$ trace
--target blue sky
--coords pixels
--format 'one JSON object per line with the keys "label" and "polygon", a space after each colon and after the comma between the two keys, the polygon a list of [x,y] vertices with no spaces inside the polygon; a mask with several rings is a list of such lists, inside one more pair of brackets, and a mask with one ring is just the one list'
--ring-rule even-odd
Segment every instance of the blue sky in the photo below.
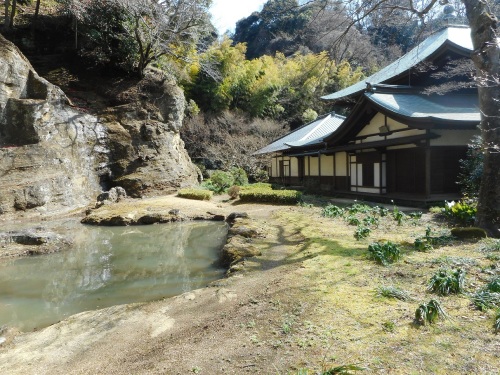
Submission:
{"label": "blue sky", "polygon": [[248,16],[255,11],[260,11],[263,5],[268,0],[214,0],[211,8],[210,9],[212,16],[212,21],[218,30],[219,34],[223,34],[228,29],[234,32],[235,23],[239,20]]}

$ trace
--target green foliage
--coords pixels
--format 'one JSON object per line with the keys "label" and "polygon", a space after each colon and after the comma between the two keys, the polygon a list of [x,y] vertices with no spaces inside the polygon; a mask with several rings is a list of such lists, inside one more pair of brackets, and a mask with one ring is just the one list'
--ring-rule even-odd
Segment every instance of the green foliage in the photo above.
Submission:
{"label": "green foliage", "polygon": [[455,270],[448,269],[444,268],[439,270],[436,274],[432,276],[429,282],[428,290],[443,296],[451,294],[463,293],[465,284],[465,271],[459,268]]}
{"label": "green foliage", "polygon": [[189,188],[185,188],[178,191],[177,195],[180,197],[189,199],[198,200],[211,200],[213,193],[212,191],[206,190]]}
{"label": "green foliage", "polygon": [[491,292],[500,293],[500,277],[495,277],[497,278],[494,278],[487,284],[486,289]]}
{"label": "green foliage", "polygon": [[241,189],[240,186],[234,185],[228,189],[228,194],[232,200],[238,198],[239,194]]}
{"label": "green foliage", "polygon": [[287,204],[297,204],[301,200],[302,194],[301,192],[293,190],[272,190],[266,187],[262,188],[256,187],[246,189],[242,189],[240,192],[240,201],[245,202],[264,203]]}
{"label": "green foliage", "polygon": [[344,215],[345,211],[344,209],[335,205],[329,204],[323,208],[321,213],[323,217],[334,218],[338,217],[342,217]]}
{"label": "green foliage", "polygon": [[318,115],[318,113],[314,110],[310,108],[309,108],[305,110],[301,117],[303,123],[308,124],[306,123],[310,123],[317,119]]}
{"label": "green foliage", "polygon": [[498,333],[500,330],[500,310],[498,310],[495,315],[494,320],[494,325],[495,333]]}
{"label": "green foliage", "polygon": [[367,368],[352,364],[348,364],[350,365],[343,365],[334,367],[322,372],[321,375],[350,375],[354,374],[354,372],[367,370]]}
{"label": "green foliage", "polygon": [[451,236],[446,235],[434,236],[432,234],[432,230],[430,226],[428,226],[424,237],[419,237],[415,239],[414,246],[417,251],[428,251],[432,250],[436,246],[443,246],[448,244],[455,239]]}
{"label": "green foliage", "polygon": [[267,182],[269,179],[269,175],[267,171],[262,169],[258,169],[253,175],[253,179],[257,182]]}
{"label": "green foliage", "polygon": [[471,295],[471,299],[474,306],[481,311],[485,311],[489,309],[500,308],[500,293],[496,292],[491,292],[487,290],[481,290]]}
{"label": "green foliage", "polygon": [[436,322],[438,318],[447,318],[447,315],[440,304],[437,300],[432,299],[428,303],[424,303],[420,305],[417,309],[415,313],[415,323],[419,325],[424,325],[428,323],[432,324]]}
{"label": "green foliage", "polygon": [[365,238],[369,236],[371,232],[371,229],[367,227],[362,226],[358,226],[355,231],[354,234],[354,236],[358,241]]}
{"label": "green foliage", "polygon": [[393,263],[397,261],[401,258],[401,252],[398,246],[392,243],[393,242],[388,242],[384,243],[374,242],[368,246],[369,258],[374,260],[378,263],[383,265],[387,265]]}
{"label": "green foliage", "polygon": [[477,205],[474,201],[468,200],[462,200],[458,202],[446,202],[444,212],[445,216],[457,222],[461,223],[465,225],[471,225],[474,223],[477,212]]}
{"label": "green foliage", "polygon": [[483,171],[483,164],[484,156],[482,150],[482,141],[480,136],[475,136],[469,145],[465,159],[460,160],[460,173],[458,177],[458,183],[461,187],[462,194],[467,197],[474,199],[478,197],[479,190]]}
{"label": "green foliage", "polygon": [[357,217],[353,215],[350,215],[345,218],[347,219],[345,219],[349,226],[350,225],[357,226],[361,224],[361,222]]}
{"label": "green foliage", "polygon": [[412,298],[409,294],[409,293],[403,290],[393,286],[383,286],[377,288],[377,295],[383,297],[388,298],[392,298],[397,299],[403,301],[408,301],[412,300]]}
{"label": "green foliage", "polygon": [[234,180],[234,184],[238,186],[243,186],[248,184],[248,177],[244,169],[235,167],[230,170],[231,175],[232,175]]}
{"label": "green foliage", "polygon": [[232,174],[228,172],[222,171],[215,171],[211,176],[210,180],[206,185],[209,189],[214,191],[217,194],[222,194],[230,187],[234,184],[234,178]]}

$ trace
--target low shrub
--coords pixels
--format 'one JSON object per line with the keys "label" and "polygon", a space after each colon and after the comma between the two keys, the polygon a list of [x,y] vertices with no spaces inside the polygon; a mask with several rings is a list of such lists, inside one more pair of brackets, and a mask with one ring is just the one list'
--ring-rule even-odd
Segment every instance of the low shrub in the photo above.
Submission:
{"label": "low shrub", "polygon": [[301,200],[302,194],[301,192],[294,190],[272,190],[265,188],[254,188],[250,189],[242,189],[240,192],[240,200],[243,202],[265,203],[286,204],[297,204]]}
{"label": "low shrub", "polygon": [[447,315],[444,310],[441,306],[438,300],[431,299],[428,303],[424,303],[420,305],[417,309],[415,313],[415,323],[419,325],[424,325],[428,323],[432,324],[437,321],[438,318],[447,318]]}
{"label": "low shrub", "polygon": [[475,239],[486,238],[487,234],[485,230],[481,228],[475,227],[455,227],[457,228],[452,228],[451,231],[452,236],[456,237],[460,239]]}
{"label": "low shrub", "polygon": [[230,170],[231,175],[233,176],[234,184],[235,185],[239,186],[243,186],[248,184],[248,178],[247,174],[244,169],[235,167]]}
{"label": "low shrub", "polygon": [[238,198],[239,195],[241,190],[240,186],[233,185],[233,186],[228,189],[228,194],[231,199],[235,199]]}
{"label": "low shrub", "polygon": [[486,289],[491,292],[500,293],[500,277],[495,277],[486,285]]}
{"label": "low shrub", "polygon": [[438,294],[439,295],[443,295],[455,294],[463,292],[465,285],[465,271],[459,268],[455,270],[447,269],[446,268],[440,270],[430,279],[428,289],[429,290]]}
{"label": "low shrub", "polygon": [[239,188],[243,191],[258,189],[261,189],[272,190],[272,184],[263,182],[259,182],[253,184],[242,186]]}
{"label": "low shrub", "polygon": [[401,253],[399,247],[391,242],[384,243],[374,242],[368,246],[369,258],[374,260],[378,263],[383,265],[387,265],[395,262],[399,260],[401,256]]}
{"label": "low shrub", "polygon": [[477,212],[477,204],[470,200],[462,200],[458,202],[446,202],[445,206],[444,211],[445,216],[453,220],[466,225],[471,225],[474,223]]}
{"label": "low shrub", "polygon": [[217,194],[221,194],[225,192],[228,188],[234,185],[234,178],[232,174],[228,172],[218,170],[211,174],[210,183],[213,188],[213,191]]}
{"label": "low shrub", "polygon": [[200,189],[190,188],[186,188],[178,191],[177,196],[184,198],[196,200],[211,200],[213,193],[212,191]]}

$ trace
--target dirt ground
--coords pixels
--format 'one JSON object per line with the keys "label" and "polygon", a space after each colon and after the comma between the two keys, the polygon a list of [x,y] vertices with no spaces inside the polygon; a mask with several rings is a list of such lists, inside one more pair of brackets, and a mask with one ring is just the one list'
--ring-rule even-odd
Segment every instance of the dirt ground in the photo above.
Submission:
{"label": "dirt ground", "polygon": [[[314,374],[342,365],[355,364],[368,369],[360,373],[395,374],[495,374],[500,372],[500,343],[492,328],[491,313],[473,310],[466,295],[440,298],[450,318],[434,325],[417,327],[412,323],[415,309],[422,302],[432,298],[426,290],[426,280],[443,263],[455,261],[467,269],[471,288],[480,287],[496,270],[485,255],[475,250],[477,243],[457,243],[426,253],[407,252],[399,265],[381,266],[366,258],[366,245],[376,239],[411,240],[428,225],[440,231],[442,226],[425,215],[421,224],[409,221],[400,226],[390,223],[378,226],[370,239],[355,241],[352,235],[353,229],[340,220],[321,217],[319,207],[279,206],[246,204],[241,206],[221,199],[214,202],[193,202],[174,197],[156,199],[155,206],[164,205],[165,209],[177,209],[193,215],[199,212],[247,212],[260,235],[252,241],[262,252],[262,256],[246,259],[241,271],[230,277],[219,280],[206,287],[176,297],[150,303],[124,305],[82,313],[39,331],[23,333],[8,328],[0,335],[5,341],[0,347],[0,372],[7,374]],[[376,295],[377,286],[391,284],[407,289],[412,297],[411,301],[387,300]],[[136,202],[136,210],[141,204],[151,205],[153,201]]]}

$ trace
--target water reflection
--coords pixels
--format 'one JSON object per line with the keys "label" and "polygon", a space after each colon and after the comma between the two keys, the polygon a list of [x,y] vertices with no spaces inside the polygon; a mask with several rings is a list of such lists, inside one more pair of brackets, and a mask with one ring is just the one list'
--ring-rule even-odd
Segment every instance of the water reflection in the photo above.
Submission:
{"label": "water reflection", "polygon": [[73,233],[74,246],[70,251],[44,256],[18,259],[0,263],[0,326],[7,324],[25,330],[46,326],[78,312],[120,304],[158,299],[175,295],[203,286],[221,276],[223,272],[216,264],[218,254],[227,234],[226,226],[221,223],[178,223],[172,224],[131,227],[94,227],[80,226]]}

